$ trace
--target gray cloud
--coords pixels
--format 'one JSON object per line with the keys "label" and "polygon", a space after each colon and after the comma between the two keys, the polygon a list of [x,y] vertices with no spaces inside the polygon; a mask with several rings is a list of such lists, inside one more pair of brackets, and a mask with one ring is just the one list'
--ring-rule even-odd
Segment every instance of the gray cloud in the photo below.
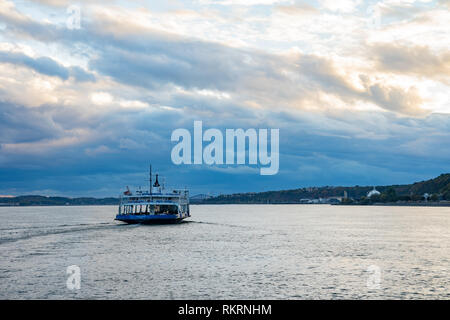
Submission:
{"label": "gray cloud", "polygon": [[380,44],[370,47],[370,56],[372,56],[380,69],[389,72],[394,72],[404,74],[412,74],[431,78],[448,77],[450,76],[450,51],[440,54],[433,53],[428,47],[422,46],[403,46],[395,44]]}
{"label": "gray cloud", "polygon": [[51,59],[47,57],[42,57],[34,59],[21,53],[0,51],[0,61],[3,62],[22,65],[31,68],[40,73],[51,76],[56,76],[64,80],[67,80],[69,76],[69,71],[63,66]]}
{"label": "gray cloud", "polygon": [[[18,105],[5,100],[0,105],[0,191],[14,187],[21,192],[25,190],[62,190],[67,194],[86,194],[86,189],[97,195],[114,195],[125,184],[145,184],[145,171],[150,161],[167,175],[169,180],[192,186],[198,193],[213,190],[220,192],[262,190],[324,184],[405,183],[439,174],[448,166],[450,120],[448,115],[424,114],[420,108],[422,101],[415,88],[403,89],[377,81],[377,70],[392,70],[403,74],[411,71],[402,62],[403,53],[373,49],[379,68],[369,69],[359,78],[364,87],[356,87],[334,64],[332,58],[301,53],[286,55],[270,54],[253,49],[237,48],[137,27],[129,21],[115,22],[99,16],[91,21],[85,19],[81,30],[71,30],[39,23],[28,18],[9,14],[4,20],[7,25],[4,34],[27,40],[31,39],[63,46],[69,50],[83,48],[89,67],[101,81],[92,85],[93,91],[105,91],[113,97],[110,105],[97,106],[84,97],[87,86],[69,87],[67,82],[58,92],[72,94],[77,89],[83,105],[63,104],[61,100],[32,108]],[[175,167],[170,164],[170,132],[177,127],[192,129],[193,120],[204,120],[204,127],[227,128],[280,128],[281,161],[280,174],[270,180],[253,174],[233,175],[203,167]],[[2,62],[21,65],[46,75],[67,79],[72,76],[79,81],[95,81],[94,75],[78,67],[65,67],[48,57],[34,58],[19,54],[1,52],[0,58]],[[353,111],[339,110],[332,105],[322,109],[320,94],[331,95],[340,101],[352,105],[361,101],[373,103],[390,112]],[[84,134],[83,138],[46,148],[44,153],[24,148],[18,151],[1,145],[58,141],[65,138],[77,138],[78,131]],[[429,59],[435,56],[429,52],[407,54],[406,60],[417,65],[411,69],[418,73],[425,68],[420,62],[423,57]],[[151,107],[119,108],[121,99],[138,100]],[[220,99],[208,91],[228,92],[228,98]],[[306,102],[318,107],[318,111],[307,111]],[[65,2],[48,0],[57,6]],[[432,150],[439,149],[443,151],[433,155]],[[432,76],[433,71],[427,71],[426,77]],[[2,92],[1,97],[8,97],[7,92]]]}
{"label": "gray cloud", "polygon": [[[422,115],[421,105],[422,101],[413,87],[407,90],[391,86],[364,82],[365,92],[357,89],[336,71],[331,60],[313,55],[299,54],[295,57],[289,57],[265,53],[255,50],[234,48],[220,44],[182,37],[172,34],[135,26],[132,22],[118,22],[108,17],[97,14],[94,19],[85,21],[81,30],[64,30],[53,26],[32,28],[23,23],[18,23],[24,32],[43,41],[57,40],[73,47],[78,43],[90,46],[96,53],[89,62],[89,68],[124,84],[152,89],[171,84],[190,89],[210,89],[231,92],[237,104],[245,102],[255,103],[264,108],[302,108],[305,100],[313,101],[318,94],[331,92],[342,101],[352,104],[359,100],[371,102],[386,110],[409,115]],[[405,66],[399,60],[394,49],[386,56],[380,55],[380,65],[392,65],[393,70],[405,70]],[[411,59],[417,62],[421,59],[413,55]],[[371,75],[361,75],[365,79],[370,79]],[[27,20],[27,24],[36,24]]]}
{"label": "gray cloud", "polygon": [[[265,107],[274,107],[285,105],[294,106],[301,109],[301,100],[314,95],[318,92],[331,92],[345,101],[365,100],[374,103],[387,110],[410,115],[422,115],[421,105],[423,101],[413,87],[407,90],[391,86],[365,83],[369,76],[363,76],[366,91],[362,92],[349,83],[344,77],[337,72],[330,60],[312,55],[299,55],[295,59],[232,48],[221,45],[192,40],[190,41],[160,37],[150,33],[136,37],[128,34],[125,40],[119,37],[110,38],[107,47],[99,51],[99,57],[90,62],[90,68],[109,76],[120,82],[145,87],[153,87],[170,83],[187,88],[213,89],[231,92],[240,99],[250,99],[258,102]],[[294,75],[291,79],[286,73]]]}
{"label": "gray cloud", "polygon": [[17,52],[12,52],[0,51],[0,62],[15,64],[25,66],[45,75],[58,77],[63,80],[67,80],[72,75],[76,80],[81,81],[95,81],[95,76],[91,73],[85,71],[81,68],[77,66],[67,68],[52,59],[47,57],[43,57],[33,58],[21,53]]}
{"label": "gray cloud", "polygon": [[52,119],[51,114],[43,111],[43,109],[34,108],[30,109],[19,105],[0,101],[0,143],[15,143],[39,141],[44,139],[48,139],[60,134],[60,129],[56,123]]}
{"label": "gray cloud", "polygon": [[320,11],[316,8],[307,3],[295,3],[297,4],[289,5],[280,5],[275,7],[275,10],[282,13],[289,15],[299,15],[318,14],[319,12]]}
{"label": "gray cloud", "polygon": [[140,86],[153,86],[159,83],[172,83],[188,88],[206,88],[222,90],[237,90],[242,83],[242,76],[261,76],[265,78],[281,78],[275,67],[281,63],[265,55],[192,39],[181,39],[169,34],[162,34],[158,32],[148,32],[144,34],[129,34],[122,36],[110,34],[102,34],[100,38],[101,42],[106,47],[99,47],[95,45],[100,55],[90,62],[90,67],[102,73],[113,77],[118,81]]}
{"label": "gray cloud", "polygon": [[384,109],[397,112],[401,114],[416,116],[420,116],[425,114],[428,112],[420,108],[423,101],[415,88],[410,88],[406,90],[399,88],[384,86],[378,83],[367,86],[367,94],[376,104]]}

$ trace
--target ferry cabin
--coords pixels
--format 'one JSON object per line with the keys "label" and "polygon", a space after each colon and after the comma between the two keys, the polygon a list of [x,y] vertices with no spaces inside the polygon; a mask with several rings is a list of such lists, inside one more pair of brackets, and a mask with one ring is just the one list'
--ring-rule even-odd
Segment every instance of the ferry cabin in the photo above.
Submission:
{"label": "ferry cabin", "polygon": [[128,188],[120,198],[120,202],[117,215],[115,220],[131,223],[142,223],[146,224],[161,223],[171,223],[178,222],[190,216],[189,207],[189,191],[185,189],[183,190],[174,190],[171,192],[164,191],[164,186],[159,185],[158,176],[156,174],[156,181],[152,186],[152,175],[150,166],[150,187],[149,191],[143,191],[139,190],[133,193]]}
{"label": "ferry cabin", "polygon": [[173,192],[173,194],[154,194],[150,195],[140,194],[127,196],[123,196],[121,199],[119,209],[119,215],[172,215],[189,216],[189,207],[187,191],[179,190]]}

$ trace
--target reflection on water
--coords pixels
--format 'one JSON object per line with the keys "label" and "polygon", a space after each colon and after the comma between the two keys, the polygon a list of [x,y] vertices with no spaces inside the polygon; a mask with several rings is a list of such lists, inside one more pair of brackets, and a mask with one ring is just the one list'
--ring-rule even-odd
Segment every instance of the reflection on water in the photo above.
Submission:
{"label": "reflection on water", "polygon": [[[411,299],[450,298],[450,208],[390,207],[349,207],[318,205],[223,205],[219,206],[191,206],[192,218],[177,225],[146,226],[142,225],[128,225],[113,221],[117,207],[108,206],[0,208],[0,298],[75,299],[79,298],[158,299],[315,299],[323,298],[356,299],[388,298],[393,299]],[[66,268],[73,265],[81,267],[81,289],[68,290]]]}

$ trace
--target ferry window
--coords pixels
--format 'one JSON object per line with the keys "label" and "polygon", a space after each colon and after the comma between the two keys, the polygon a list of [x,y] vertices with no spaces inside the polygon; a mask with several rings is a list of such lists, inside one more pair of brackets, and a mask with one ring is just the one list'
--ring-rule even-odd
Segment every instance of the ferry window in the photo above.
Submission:
{"label": "ferry window", "polygon": [[157,214],[177,214],[178,212],[178,207],[175,205],[155,205],[154,209],[154,213]]}

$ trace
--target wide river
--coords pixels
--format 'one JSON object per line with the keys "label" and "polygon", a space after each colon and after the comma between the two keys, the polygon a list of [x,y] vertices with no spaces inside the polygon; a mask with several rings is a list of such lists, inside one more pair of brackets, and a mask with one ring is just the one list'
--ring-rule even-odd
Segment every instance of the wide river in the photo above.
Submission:
{"label": "wide river", "polygon": [[[415,207],[298,205],[205,205],[191,207],[192,217],[180,224],[155,226],[129,225],[113,221],[117,207],[109,206],[57,207],[0,207],[0,299],[265,299],[450,299],[450,207]],[[74,265],[80,270],[70,279],[76,279],[67,285],[67,268]],[[78,290],[71,284],[81,284]]]}

